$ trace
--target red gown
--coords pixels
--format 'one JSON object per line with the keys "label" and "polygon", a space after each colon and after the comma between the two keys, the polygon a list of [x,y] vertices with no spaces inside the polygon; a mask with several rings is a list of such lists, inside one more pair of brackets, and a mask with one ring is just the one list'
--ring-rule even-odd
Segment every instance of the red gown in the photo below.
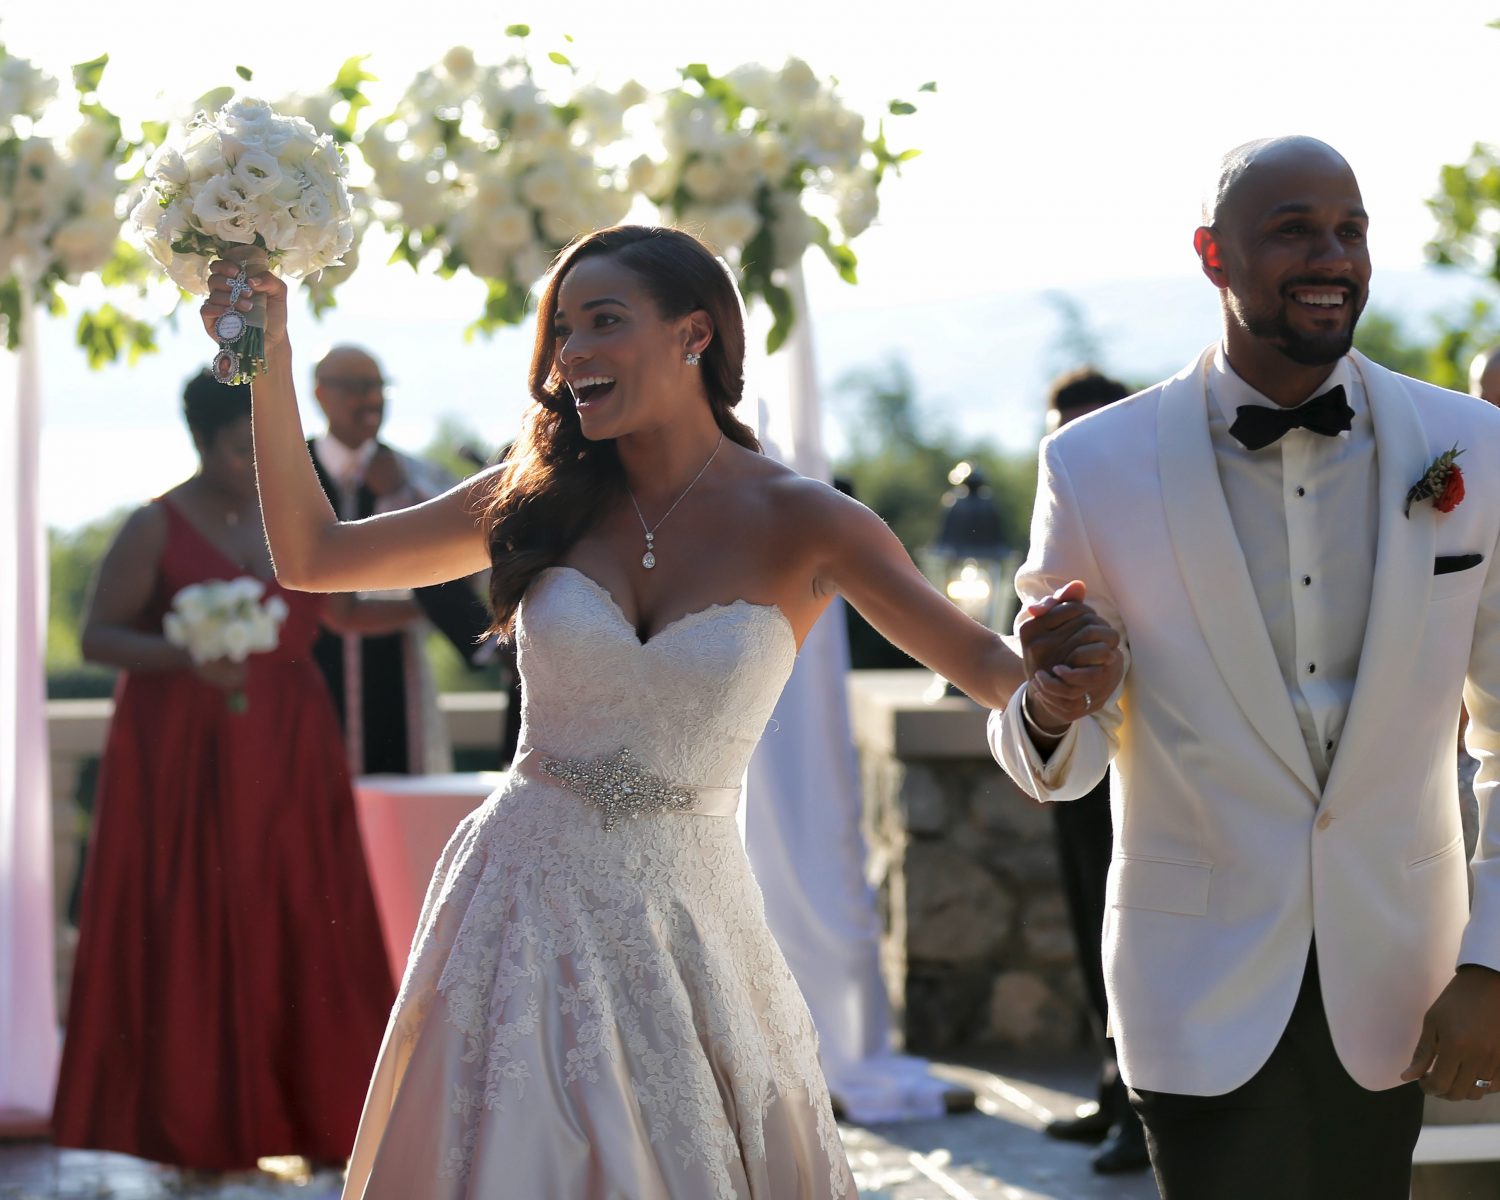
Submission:
{"label": "red gown", "polygon": [[[204,1170],[248,1169],[261,1156],[295,1154],[340,1161],[349,1153],[394,992],[362,851],[340,733],[328,691],[310,655],[322,600],[272,585],[289,606],[277,650],[250,658],[245,713],[231,713],[225,693],[187,672],[122,673],[101,769],[53,1128],[57,1145],[108,1150]],[[146,627],[158,630],[176,592],[190,583],[244,575],[167,501],[160,501],[170,528]]]}

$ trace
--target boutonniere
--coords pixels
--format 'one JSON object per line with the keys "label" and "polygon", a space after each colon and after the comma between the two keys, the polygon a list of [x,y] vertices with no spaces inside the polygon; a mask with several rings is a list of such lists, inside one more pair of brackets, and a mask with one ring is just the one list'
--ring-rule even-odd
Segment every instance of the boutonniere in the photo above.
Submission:
{"label": "boutonniere", "polygon": [[1457,446],[1437,456],[1418,481],[1406,494],[1405,515],[1409,518],[1411,504],[1423,500],[1432,500],[1434,508],[1441,513],[1449,513],[1463,501],[1465,492],[1462,470],[1456,463],[1456,458],[1464,452]]}

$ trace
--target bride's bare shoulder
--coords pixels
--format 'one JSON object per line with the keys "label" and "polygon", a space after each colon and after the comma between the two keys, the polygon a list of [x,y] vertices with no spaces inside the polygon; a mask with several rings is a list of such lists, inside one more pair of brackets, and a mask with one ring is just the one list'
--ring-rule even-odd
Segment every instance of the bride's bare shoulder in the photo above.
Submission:
{"label": "bride's bare shoulder", "polygon": [[872,521],[879,523],[879,518],[866,506],[827,483],[804,476],[777,463],[778,471],[767,478],[766,494],[778,521],[792,525],[813,536],[851,532]]}

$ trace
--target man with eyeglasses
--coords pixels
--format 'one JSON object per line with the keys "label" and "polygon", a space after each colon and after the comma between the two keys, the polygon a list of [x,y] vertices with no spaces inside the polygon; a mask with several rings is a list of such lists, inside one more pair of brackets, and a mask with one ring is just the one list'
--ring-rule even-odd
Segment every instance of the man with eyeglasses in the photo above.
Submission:
{"label": "man with eyeglasses", "polygon": [[[481,666],[494,652],[494,640],[483,638],[490,620],[485,607],[468,581],[458,580],[412,591],[412,624],[398,633],[372,636],[322,634],[314,651],[340,712],[352,774],[435,773],[451,769],[451,756],[420,638],[428,620],[442,632],[471,666]],[[354,520],[419,503],[444,491],[455,482],[444,471],[378,441],[384,416],[386,380],[377,359],[361,348],[345,345],[332,347],[313,367],[314,395],[327,420],[327,431],[309,441],[309,449],[322,486],[342,520]]]}

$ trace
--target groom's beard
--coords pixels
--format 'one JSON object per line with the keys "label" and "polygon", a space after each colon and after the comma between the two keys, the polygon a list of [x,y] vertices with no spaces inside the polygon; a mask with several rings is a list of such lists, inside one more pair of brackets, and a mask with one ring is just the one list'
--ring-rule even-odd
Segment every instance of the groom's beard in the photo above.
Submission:
{"label": "groom's beard", "polygon": [[1367,297],[1351,287],[1349,303],[1354,308],[1346,329],[1323,333],[1300,331],[1292,326],[1284,304],[1270,315],[1257,317],[1244,312],[1238,314],[1246,330],[1258,339],[1272,343],[1288,358],[1301,365],[1316,366],[1333,364],[1349,353],[1358,319],[1362,313]]}

